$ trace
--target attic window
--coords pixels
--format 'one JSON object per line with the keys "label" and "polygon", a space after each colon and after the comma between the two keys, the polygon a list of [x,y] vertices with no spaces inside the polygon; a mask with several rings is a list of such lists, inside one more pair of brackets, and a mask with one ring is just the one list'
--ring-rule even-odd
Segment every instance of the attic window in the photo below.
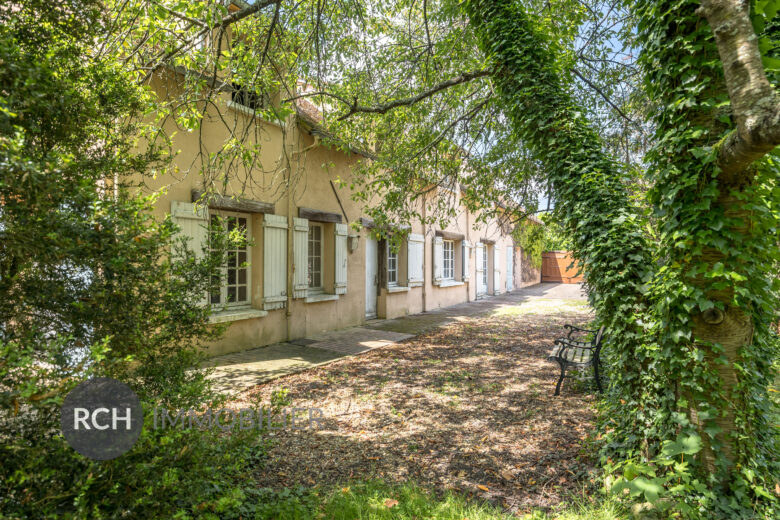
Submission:
{"label": "attic window", "polygon": [[231,93],[231,101],[255,111],[262,110],[270,106],[270,99],[268,95],[264,93],[260,94],[236,83],[232,83],[233,89]]}

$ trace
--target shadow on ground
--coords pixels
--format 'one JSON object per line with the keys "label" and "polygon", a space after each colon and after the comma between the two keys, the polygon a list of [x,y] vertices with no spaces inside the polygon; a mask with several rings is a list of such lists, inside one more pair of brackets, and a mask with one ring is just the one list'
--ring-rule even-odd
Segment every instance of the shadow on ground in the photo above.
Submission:
{"label": "shadow on ground", "polygon": [[348,481],[381,478],[391,481],[413,480],[436,489],[453,489],[494,501],[514,512],[553,507],[585,484],[592,466],[582,455],[585,449],[583,442],[591,425],[593,396],[565,385],[562,397],[553,397],[558,366],[545,361],[553,339],[561,335],[563,323],[585,324],[591,317],[585,305],[566,306],[562,301],[558,312],[535,313],[531,303],[499,307],[489,316],[462,316],[448,326],[400,343],[261,385],[242,395],[241,401],[268,403],[273,390],[286,386],[294,406],[321,408],[325,415],[322,430],[272,432],[275,442],[265,466],[256,470],[258,485],[271,487],[348,485]]}

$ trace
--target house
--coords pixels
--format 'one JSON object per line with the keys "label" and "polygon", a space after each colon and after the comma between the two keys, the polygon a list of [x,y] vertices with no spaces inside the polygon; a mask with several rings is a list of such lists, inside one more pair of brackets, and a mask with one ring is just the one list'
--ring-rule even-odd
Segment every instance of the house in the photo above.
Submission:
{"label": "house", "polygon": [[[145,181],[145,189],[162,192],[154,211],[158,218],[170,213],[196,252],[207,240],[207,223],[216,216],[224,216],[223,225],[244,230],[250,240],[248,245],[230,252],[222,285],[209,294],[207,303],[219,309],[211,319],[230,324],[223,338],[208,347],[208,354],[217,355],[310,336],[321,332],[360,325],[373,318],[393,318],[484,298],[541,281],[538,269],[533,269],[513,242],[509,228],[494,219],[482,224],[461,202],[460,189],[435,188],[427,197],[447,197],[456,209],[456,217],[443,229],[417,222],[407,222],[406,238],[397,246],[376,237],[374,223],[365,216],[365,207],[353,200],[348,187],[357,161],[369,159],[369,155],[356,148],[346,151],[325,147],[320,139],[327,133],[318,123],[318,107],[299,99],[296,113],[281,122],[261,119],[255,109],[269,101],[232,89],[222,90],[207,108],[200,130],[189,132],[176,127],[171,119],[164,123],[177,151],[175,172]],[[250,164],[219,164],[220,151],[232,135],[241,135],[257,160]],[[152,78],[152,87],[159,92],[175,92],[183,72],[166,69]],[[192,165],[205,160],[211,161],[209,176],[196,173]]]}

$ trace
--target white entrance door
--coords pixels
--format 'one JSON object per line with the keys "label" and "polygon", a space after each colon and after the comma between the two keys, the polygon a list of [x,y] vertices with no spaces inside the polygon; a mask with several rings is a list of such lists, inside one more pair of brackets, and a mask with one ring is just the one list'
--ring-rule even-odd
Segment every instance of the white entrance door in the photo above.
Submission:
{"label": "white entrance door", "polygon": [[477,244],[476,251],[476,267],[477,289],[477,297],[487,293],[487,256],[484,244],[481,242]]}
{"label": "white entrance door", "polygon": [[366,298],[366,305],[365,310],[367,318],[375,318],[377,310],[377,286],[378,264],[378,245],[376,240],[372,238],[366,238],[366,280],[365,284]]}
{"label": "white entrance door", "polygon": [[506,272],[506,287],[507,291],[511,291],[514,289],[513,282],[514,273],[513,269],[514,255],[514,248],[511,246],[506,246],[506,261],[507,265]]}
{"label": "white entrance door", "polygon": [[493,258],[494,260],[493,265],[494,283],[493,285],[494,295],[497,295],[501,293],[500,278],[500,261],[499,254],[500,248],[496,245],[492,246],[493,254]]}

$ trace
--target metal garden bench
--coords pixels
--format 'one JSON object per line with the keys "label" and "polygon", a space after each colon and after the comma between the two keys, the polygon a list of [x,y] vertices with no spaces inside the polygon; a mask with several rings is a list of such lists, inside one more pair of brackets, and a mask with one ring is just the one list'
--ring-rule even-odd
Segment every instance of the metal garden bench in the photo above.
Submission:
{"label": "metal garden bench", "polygon": [[[566,367],[582,367],[593,366],[596,383],[599,392],[602,391],[599,373],[599,358],[605,327],[595,330],[585,329],[566,324],[565,328],[569,329],[567,337],[554,340],[554,346],[547,359],[558,363],[561,369],[561,373],[554,395],[559,396],[561,385],[565,377]],[[575,334],[586,333],[594,335],[592,341],[582,341],[571,337]]]}

